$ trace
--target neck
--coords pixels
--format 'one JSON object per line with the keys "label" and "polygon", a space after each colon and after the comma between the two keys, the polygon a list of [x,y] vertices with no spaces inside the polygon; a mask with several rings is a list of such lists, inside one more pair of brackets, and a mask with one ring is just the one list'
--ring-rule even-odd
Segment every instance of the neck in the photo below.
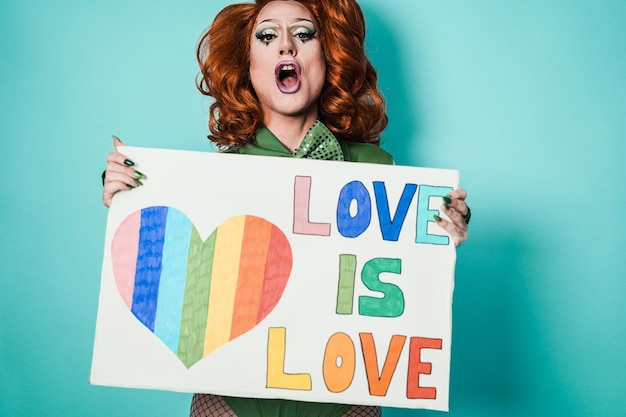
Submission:
{"label": "neck", "polygon": [[316,114],[293,116],[272,115],[272,117],[267,117],[264,121],[265,126],[292,152],[299,146],[310,127],[314,124],[317,119],[317,112]]}

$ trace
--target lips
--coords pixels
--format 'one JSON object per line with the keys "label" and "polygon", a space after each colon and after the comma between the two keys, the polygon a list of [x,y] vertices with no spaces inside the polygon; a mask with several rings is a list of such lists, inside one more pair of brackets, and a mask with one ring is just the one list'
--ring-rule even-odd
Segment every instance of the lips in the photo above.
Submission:
{"label": "lips", "polygon": [[285,94],[292,94],[297,92],[300,87],[300,81],[301,69],[297,62],[293,61],[280,61],[275,68],[275,79],[278,89]]}

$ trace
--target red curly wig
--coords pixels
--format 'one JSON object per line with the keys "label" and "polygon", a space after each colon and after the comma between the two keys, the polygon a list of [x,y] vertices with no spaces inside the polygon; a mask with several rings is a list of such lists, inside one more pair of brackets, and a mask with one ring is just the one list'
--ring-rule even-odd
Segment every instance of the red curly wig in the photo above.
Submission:
{"label": "red curly wig", "polygon": [[[319,99],[319,118],[331,131],[349,141],[379,144],[381,131],[388,125],[384,99],[377,88],[377,74],[364,51],[365,23],[362,11],[355,0],[296,0],[307,8],[319,26],[318,33],[327,70],[325,83]],[[231,148],[252,141],[256,132],[263,125],[263,113],[250,80],[249,67],[250,38],[258,15],[262,8],[273,0],[255,0],[255,2],[235,4],[225,7],[217,16],[198,44],[197,57],[201,70],[196,83],[200,92],[215,99],[210,108],[209,126],[211,133],[208,138],[222,148]]]}

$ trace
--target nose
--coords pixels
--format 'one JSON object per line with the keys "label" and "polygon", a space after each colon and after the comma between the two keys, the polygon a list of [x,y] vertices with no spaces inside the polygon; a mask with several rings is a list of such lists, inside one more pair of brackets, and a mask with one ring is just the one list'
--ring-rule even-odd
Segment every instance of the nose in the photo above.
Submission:
{"label": "nose", "polygon": [[294,57],[297,55],[297,50],[296,45],[294,41],[294,38],[288,34],[285,36],[283,36],[281,40],[279,53],[281,56],[284,55],[290,55]]}

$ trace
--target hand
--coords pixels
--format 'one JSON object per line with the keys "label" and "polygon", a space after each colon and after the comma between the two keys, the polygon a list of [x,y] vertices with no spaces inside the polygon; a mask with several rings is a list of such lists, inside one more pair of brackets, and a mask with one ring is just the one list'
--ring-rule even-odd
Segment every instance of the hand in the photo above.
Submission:
{"label": "hand", "polygon": [[448,195],[443,197],[444,201],[441,211],[449,217],[450,221],[443,219],[438,216],[434,216],[437,223],[449,233],[456,247],[467,240],[468,234],[468,225],[471,215],[471,211],[465,201],[468,193],[463,189],[452,190]]}
{"label": "hand", "polygon": [[[107,166],[103,176],[103,192],[102,199],[103,203],[106,207],[110,206],[114,194],[120,191],[133,189],[144,184],[140,181],[147,178],[145,175],[133,168],[135,163],[120,153],[116,151],[107,154]],[[120,139],[113,135],[113,144],[115,148],[124,145]]]}

